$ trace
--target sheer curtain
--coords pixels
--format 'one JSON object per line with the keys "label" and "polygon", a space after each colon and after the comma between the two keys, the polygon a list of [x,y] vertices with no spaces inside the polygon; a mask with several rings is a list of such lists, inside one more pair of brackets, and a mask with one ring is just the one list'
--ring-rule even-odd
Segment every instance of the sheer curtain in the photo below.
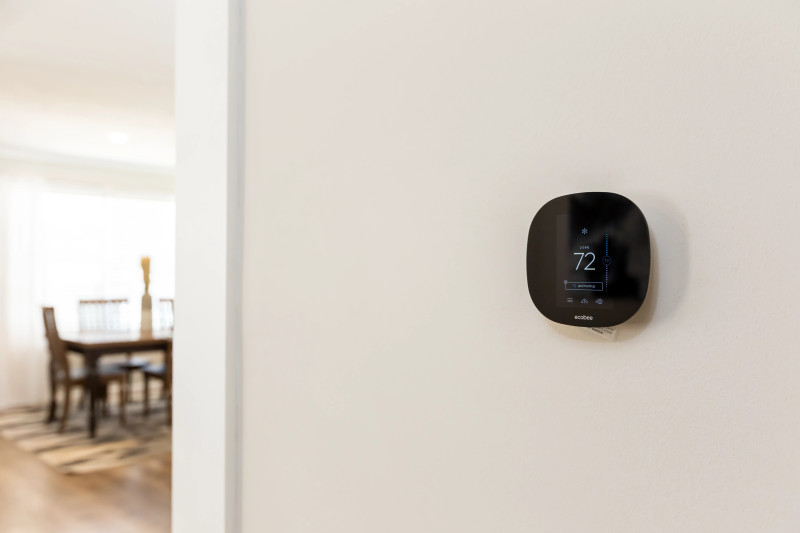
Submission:
{"label": "sheer curtain", "polygon": [[128,298],[131,303],[131,327],[138,326],[138,310],[143,288],[140,260],[143,255],[151,257],[151,292],[154,302],[160,297],[173,297],[174,290],[174,202],[168,194],[147,194],[97,187],[77,187],[33,178],[13,179],[0,177],[0,408],[41,403],[47,396],[46,369],[48,358],[42,326],[41,307],[46,305],[55,307],[60,331],[77,331],[79,299]]}

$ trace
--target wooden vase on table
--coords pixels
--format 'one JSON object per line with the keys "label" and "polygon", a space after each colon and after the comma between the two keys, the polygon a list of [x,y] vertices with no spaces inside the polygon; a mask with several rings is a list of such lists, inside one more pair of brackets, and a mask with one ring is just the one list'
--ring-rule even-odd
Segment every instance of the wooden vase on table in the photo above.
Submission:
{"label": "wooden vase on table", "polygon": [[141,261],[145,290],[143,297],[142,295],[141,318],[141,332],[152,332],[152,298],[149,293],[150,275],[150,257],[143,257]]}

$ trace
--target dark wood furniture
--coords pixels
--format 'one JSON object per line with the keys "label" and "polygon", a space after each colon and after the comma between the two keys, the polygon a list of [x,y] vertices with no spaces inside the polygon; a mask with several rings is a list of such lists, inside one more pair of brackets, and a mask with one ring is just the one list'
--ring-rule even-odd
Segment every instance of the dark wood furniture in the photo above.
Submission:
{"label": "dark wood furniture", "polygon": [[[162,396],[166,397],[166,392],[171,389],[171,378],[166,364],[150,364],[142,369],[144,380],[144,415],[146,418],[149,414],[150,390],[150,380],[156,380],[162,382]],[[167,329],[172,330],[174,326],[174,299],[170,298],[160,298],[158,303],[159,307],[159,326],[163,329]]]}
{"label": "dark wood furniture", "polygon": [[[80,300],[78,312],[79,320],[79,328],[82,333],[95,332],[126,331],[131,328],[129,303],[127,299],[92,299],[90,300]],[[120,367],[126,369],[128,373],[127,380],[128,399],[130,399],[132,376],[133,371],[141,369],[149,364],[149,360],[142,358],[134,358],[131,353],[126,352],[124,361],[116,362]]]}
{"label": "dark wood furniture", "polygon": [[166,364],[156,365],[152,364],[143,368],[142,370],[144,377],[144,409],[143,413],[146,418],[149,414],[150,390],[150,381],[154,379],[162,383],[162,390],[168,394],[168,392],[171,387],[170,377],[168,373]]}
{"label": "dark wood furniture", "polygon": [[[150,332],[128,331],[115,332],[89,332],[61,335],[67,349],[80,354],[84,356],[89,391],[91,400],[96,399],[99,392],[100,377],[98,370],[98,362],[103,355],[149,351],[163,351],[165,368],[168,376],[166,394],[168,423],[171,423],[171,388],[172,350],[172,331],[156,331]],[[89,432],[90,438],[95,436],[97,419],[94,401],[90,401],[88,410]]]}
{"label": "dark wood furniture", "polygon": [[[63,433],[69,416],[71,404],[71,390],[77,386],[84,390],[89,387],[90,383],[88,372],[84,369],[72,369],[68,358],[65,343],[59,335],[55,318],[55,313],[53,307],[44,307],[43,312],[43,317],[46,334],[51,355],[49,367],[50,375],[51,398],[48,422],[55,421],[56,401],[57,389],[59,385],[64,389],[64,404],[58,432]],[[90,411],[94,411],[98,401],[106,399],[109,383],[118,382],[120,389],[120,403],[119,407],[121,423],[125,424],[125,410],[127,378],[126,370],[114,365],[108,365],[95,368],[92,386],[97,393],[91,394]]]}

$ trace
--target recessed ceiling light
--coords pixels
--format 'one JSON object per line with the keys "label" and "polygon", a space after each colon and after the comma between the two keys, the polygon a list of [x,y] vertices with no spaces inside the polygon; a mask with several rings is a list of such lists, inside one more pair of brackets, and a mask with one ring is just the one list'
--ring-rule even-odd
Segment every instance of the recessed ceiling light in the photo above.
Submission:
{"label": "recessed ceiling light", "polygon": [[128,134],[121,132],[110,132],[107,137],[109,141],[115,144],[122,145],[127,144],[130,138]]}

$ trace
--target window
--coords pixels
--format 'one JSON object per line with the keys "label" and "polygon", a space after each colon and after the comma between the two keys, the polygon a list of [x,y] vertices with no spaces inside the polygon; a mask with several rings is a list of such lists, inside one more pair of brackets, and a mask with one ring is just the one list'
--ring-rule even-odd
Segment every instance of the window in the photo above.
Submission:
{"label": "window", "polygon": [[[174,203],[171,201],[53,192],[43,194],[41,205],[42,214],[40,230],[42,234],[41,258],[35,261],[43,266],[41,274],[43,303],[54,306],[58,312],[59,328],[64,331],[77,329],[77,307],[79,299],[126,298],[130,301],[131,327],[138,325],[141,298],[144,288],[140,261],[143,256],[151,257],[151,279],[150,292],[155,303],[160,298],[174,296]],[[154,313],[158,313],[158,306],[154,305]]]}

